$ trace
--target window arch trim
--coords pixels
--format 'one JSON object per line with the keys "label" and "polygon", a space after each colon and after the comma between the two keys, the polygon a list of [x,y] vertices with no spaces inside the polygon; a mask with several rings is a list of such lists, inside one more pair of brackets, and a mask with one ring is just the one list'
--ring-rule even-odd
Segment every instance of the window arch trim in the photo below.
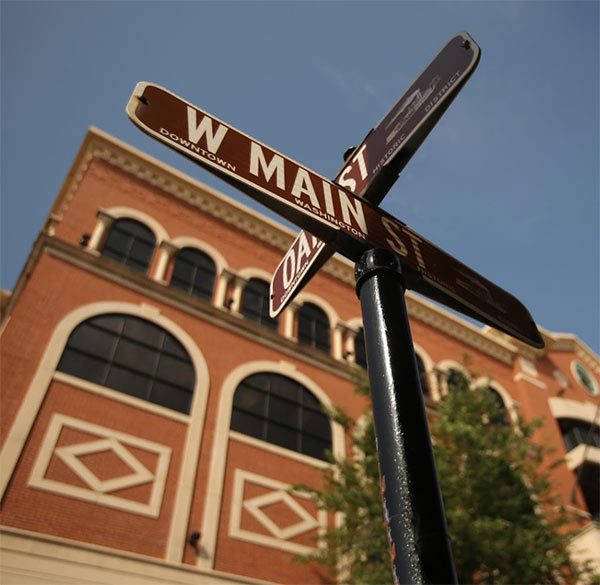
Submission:
{"label": "window arch trim", "polygon": [[519,403],[515,401],[505,388],[495,380],[491,379],[488,377],[480,377],[471,382],[470,388],[487,387],[498,394],[510,419],[510,423],[516,423],[518,418],[518,413]]}
{"label": "window arch trim", "polygon": [[153,232],[156,240],[157,246],[161,242],[169,239],[168,233],[161,223],[151,216],[134,208],[119,206],[100,210],[111,217],[113,222],[119,219],[131,219],[139,222],[143,224]]}
{"label": "window arch trim", "polygon": [[[468,372],[463,365],[456,361],[449,359],[440,361],[437,365],[437,369],[444,374],[448,374],[450,370],[457,370],[465,376],[470,386],[472,379]],[[439,391],[440,397],[448,394],[448,384],[446,375],[442,375],[440,378],[440,386]]]}
{"label": "window arch trim", "polygon": [[334,328],[340,320],[338,314],[331,305],[320,297],[311,293],[302,292],[298,294],[295,300],[299,307],[305,303],[309,303],[315,305],[322,310],[323,310],[329,320],[330,330],[333,330]]}
{"label": "window arch trim", "polygon": [[215,264],[217,279],[223,270],[228,268],[228,264],[224,256],[213,246],[199,239],[188,236],[179,236],[173,239],[169,242],[174,245],[179,250],[183,248],[194,248],[204,253],[210,257]]}
{"label": "window arch trim", "polygon": [[430,398],[435,401],[439,400],[440,394],[437,376],[433,375],[435,371],[435,364],[427,352],[418,344],[413,342],[415,353],[421,360],[423,364],[425,372],[425,376],[428,384]]}
{"label": "window arch trim", "polygon": [[258,268],[251,267],[247,267],[236,272],[240,277],[247,281],[253,278],[263,280],[270,284],[272,278],[272,274],[265,270]]}
{"label": "window arch trim", "polygon": [[594,423],[600,425],[600,417],[597,416],[598,412],[597,407],[593,402],[582,402],[564,398],[556,397],[551,397],[548,401],[552,414],[556,419],[563,418],[579,419],[588,423]]}

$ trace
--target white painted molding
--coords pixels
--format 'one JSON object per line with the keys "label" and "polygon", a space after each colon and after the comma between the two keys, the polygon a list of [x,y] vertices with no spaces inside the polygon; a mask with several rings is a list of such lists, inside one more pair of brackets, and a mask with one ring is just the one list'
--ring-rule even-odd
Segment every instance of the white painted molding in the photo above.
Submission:
{"label": "white painted molding", "polygon": [[[171,454],[171,447],[65,415],[55,413],[50,422],[28,481],[28,486],[46,491],[81,500],[155,518],[159,517]],[[123,476],[102,481],[79,459],[77,455],[83,455],[111,450],[133,472]],[[51,460],[55,456],[59,457],[88,487],[81,487],[50,479],[45,476]],[[61,447],[56,446],[63,428],[70,428],[101,437],[99,439]],[[140,502],[110,494],[114,491],[147,483],[153,484],[148,502]],[[128,445],[153,454],[157,457],[156,469],[153,473],[148,469],[127,449]]]}
{"label": "white painted molding", "polygon": [[[290,539],[313,530],[324,531],[327,526],[327,512],[323,510],[316,510],[316,517],[311,515],[297,500],[311,501],[311,497],[307,494],[296,492],[290,492],[291,485],[280,481],[236,468],[234,473],[233,488],[228,534],[231,538],[247,542],[298,554],[303,554],[314,552],[316,547],[302,545],[292,541]],[[277,503],[285,506],[299,518],[298,522],[284,527],[280,526],[260,509],[264,506],[272,505]],[[243,513],[249,513],[269,534],[265,534],[247,530],[242,527]],[[259,496],[244,500],[244,489],[246,483],[260,486],[271,491]]]}

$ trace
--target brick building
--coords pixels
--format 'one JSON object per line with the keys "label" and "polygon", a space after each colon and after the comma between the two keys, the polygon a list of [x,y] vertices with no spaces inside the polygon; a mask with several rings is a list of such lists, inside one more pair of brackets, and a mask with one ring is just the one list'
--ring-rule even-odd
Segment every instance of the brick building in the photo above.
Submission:
{"label": "brick building", "polygon": [[[2,583],[333,583],[320,567],[289,562],[295,554],[311,550],[317,530],[334,520],[288,486],[297,482],[318,484],[326,448],[343,455],[349,445],[341,429],[324,416],[319,405],[343,405],[352,416],[360,416],[365,405],[353,392],[352,371],[364,361],[359,303],[354,292],[353,265],[338,257],[332,259],[276,321],[266,311],[269,277],[296,234],[282,226],[93,128],[87,135],[12,293],[3,294],[1,332],[1,495]],[[407,300],[426,402],[430,408],[447,390],[448,373],[463,371],[462,355],[469,354],[473,369],[486,375],[472,384],[489,383],[510,417],[546,417],[538,437],[567,459],[553,477],[581,532],[573,545],[578,555],[600,558],[598,475],[600,463],[599,413],[600,359],[573,335],[541,331],[547,347],[539,352],[493,329],[477,327],[410,293]]]}

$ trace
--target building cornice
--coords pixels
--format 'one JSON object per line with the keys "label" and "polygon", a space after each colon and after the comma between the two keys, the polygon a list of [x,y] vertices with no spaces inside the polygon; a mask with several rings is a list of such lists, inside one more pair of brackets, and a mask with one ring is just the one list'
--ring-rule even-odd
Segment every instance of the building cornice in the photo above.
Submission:
{"label": "building cornice", "polygon": [[590,348],[574,334],[551,332],[539,326],[539,329],[545,344],[544,349],[534,349],[520,341],[512,338],[506,334],[485,325],[484,330],[488,336],[498,339],[504,340],[514,345],[516,352],[530,361],[534,361],[538,358],[551,352],[563,352],[575,354],[576,356],[600,377],[600,357]]}
{"label": "building cornice", "polygon": [[482,330],[459,318],[432,303],[413,294],[407,292],[406,299],[409,316],[417,319],[446,334],[511,366],[516,353],[514,345],[506,341],[495,339],[487,334]]}

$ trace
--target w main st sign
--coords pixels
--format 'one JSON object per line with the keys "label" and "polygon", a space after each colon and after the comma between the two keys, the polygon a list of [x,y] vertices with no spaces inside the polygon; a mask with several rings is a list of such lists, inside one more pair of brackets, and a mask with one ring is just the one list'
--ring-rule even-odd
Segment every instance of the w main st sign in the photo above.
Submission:
{"label": "w main st sign", "polygon": [[356,263],[366,249],[384,247],[400,257],[408,287],[476,319],[493,326],[537,347],[543,346],[543,342],[527,309],[514,297],[434,245],[397,219],[340,186],[281,154],[159,86],[144,82],[139,82],[127,106],[127,112],[134,123],[151,136],[184,155],[238,189],[304,229]]}

